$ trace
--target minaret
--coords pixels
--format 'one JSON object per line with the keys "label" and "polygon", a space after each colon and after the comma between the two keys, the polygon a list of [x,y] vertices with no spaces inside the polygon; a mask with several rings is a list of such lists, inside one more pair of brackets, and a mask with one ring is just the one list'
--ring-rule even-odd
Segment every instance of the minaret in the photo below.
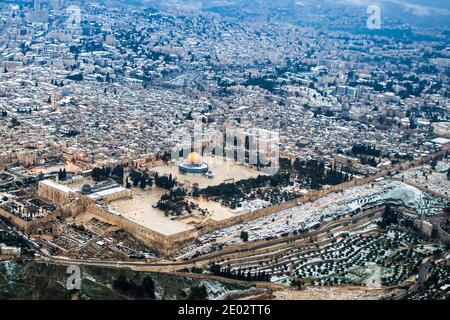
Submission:
{"label": "minaret", "polygon": [[57,96],[56,92],[53,92],[52,97],[51,95],[51,100],[52,110],[56,111],[57,110],[58,110],[57,100]]}

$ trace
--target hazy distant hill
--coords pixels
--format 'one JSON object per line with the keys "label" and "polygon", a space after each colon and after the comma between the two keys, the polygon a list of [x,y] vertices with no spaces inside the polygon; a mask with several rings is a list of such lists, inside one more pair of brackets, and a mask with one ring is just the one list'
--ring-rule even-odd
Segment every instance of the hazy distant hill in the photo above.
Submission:
{"label": "hazy distant hill", "polygon": [[402,1],[406,3],[414,4],[431,7],[445,9],[450,10],[450,1],[446,0],[409,0],[405,1]]}
{"label": "hazy distant hill", "polygon": [[353,10],[362,16],[366,14],[365,10],[367,6],[376,3],[381,3],[381,8],[382,18],[395,18],[403,22],[411,25],[424,26],[439,26],[450,27],[450,1],[446,0],[381,0],[377,1],[369,0],[279,0],[275,1],[269,0],[125,0],[130,3],[156,7],[166,11],[174,11],[211,12],[229,17],[234,17],[239,19],[258,16],[262,18],[267,18],[267,16],[273,16],[280,12],[280,16],[288,19],[294,17],[301,19],[300,12],[306,20],[307,18],[304,13],[318,16],[324,19],[333,20],[340,17],[346,10]]}
{"label": "hazy distant hill", "polygon": [[[381,11],[382,17],[396,18],[403,22],[413,25],[434,26],[443,26],[450,27],[450,1],[446,0],[379,0],[381,7]],[[332,2],[359,6],[366,6],[377,3],[371,0],[340,0]]]}

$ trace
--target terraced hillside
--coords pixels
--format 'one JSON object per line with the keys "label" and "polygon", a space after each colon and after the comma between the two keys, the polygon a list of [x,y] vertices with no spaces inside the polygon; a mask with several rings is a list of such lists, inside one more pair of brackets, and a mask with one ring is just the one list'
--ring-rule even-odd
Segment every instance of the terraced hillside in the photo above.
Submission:
{"label": "terraced hillside", "polygon": [[67,290],[66,284],[68,276],[66,267],[56,265],[39,263],[32,261],[16,261],[0,262],[0,299],[56,299],[60,300],[75,299],[91,300],[104,299],[122,300],[127,299],[144,299],[148,300],[157,299],[219,299],[229,294],[251,294],[251,290],[247,292],[249,288],[245,286],[225,283],[213,280],[207,280],[193,279],[177,275],[136,272],[125,269],[114,269],[110,268],[86,267],[81,267],[82,279],[81,291]]}

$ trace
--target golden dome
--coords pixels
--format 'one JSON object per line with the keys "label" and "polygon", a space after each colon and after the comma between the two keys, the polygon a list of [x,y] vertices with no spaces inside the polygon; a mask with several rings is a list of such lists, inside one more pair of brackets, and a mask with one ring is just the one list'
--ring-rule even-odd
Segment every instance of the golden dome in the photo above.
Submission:
{"label": "golden dome", "polygon": [[197,152],[193,152],[189,154],[187,158],[187,162],[191,163],[192,164],[197,164],[201,162],[201,157]]}

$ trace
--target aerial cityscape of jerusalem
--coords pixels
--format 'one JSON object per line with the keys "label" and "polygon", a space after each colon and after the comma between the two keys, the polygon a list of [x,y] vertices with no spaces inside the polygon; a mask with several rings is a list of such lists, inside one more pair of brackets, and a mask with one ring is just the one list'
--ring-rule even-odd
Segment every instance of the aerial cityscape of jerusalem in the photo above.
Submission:
{"label": "aerial cityscape of jerusalem", "polygon": [[200,314],[207,309],[189,310],[188,300],[246,301],[307,300],[448,300],[450,296],[450,2],[427,0],[303,0],[0,0],[0,300],[164,300],[185,301],[179,314]]}

